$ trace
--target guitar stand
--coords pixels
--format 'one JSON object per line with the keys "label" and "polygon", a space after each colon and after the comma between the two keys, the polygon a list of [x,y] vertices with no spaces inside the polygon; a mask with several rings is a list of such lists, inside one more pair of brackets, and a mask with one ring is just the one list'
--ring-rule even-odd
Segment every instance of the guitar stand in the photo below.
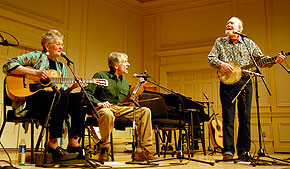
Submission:
{"label": "guitar stand", "polygon": [[[219,114],[216,114],[214,110],[213,105],[214,101],[213,103],[211,100],[205,92],[203,92],[203,94],[207,100],[207,102],[205,102],[207,105],[209,119],[215,120],[216,120],[217,125],[216,127],[218,128],[218,120],[216,118],[218,117],[215,117]],[[210,133],[214,134],[213,133],[217,134],[214,132],[209,130],[209,139],[210,137],[209,142],[208,151],[210,151],[209,155],[213,156],[213,155],[217,153],[221,153],[222,146],[221,148],[220,145],[216,145],[218,144],[214,142],[216,142],[215,139],[212,140],[213,144],[213,150],[210,145],[211,143],[211,139],[212,135]],[[212,128],[212,121],[210,120],[209,120],[209,124],[210,124],[209,128]],[[210,116],[210,107],[212,109],[212,113]],[[220,129],[219,129],[217,129],[222,131],[221,127]],[[213,118],[214,118],[216,119],[212,119]],[[214,129],[210,129],[212,130]],[[215,137],[214,135],[213,137]],[[220,151],[217,151],[218,150]]]}
{"label": "guitar stand", "polygon": [[218,153],[222,153],[218,151],[217,152],[217,148],[213,148],[212,150],[208,150],[210,151],[209,154],[211,156],[212,156]]}

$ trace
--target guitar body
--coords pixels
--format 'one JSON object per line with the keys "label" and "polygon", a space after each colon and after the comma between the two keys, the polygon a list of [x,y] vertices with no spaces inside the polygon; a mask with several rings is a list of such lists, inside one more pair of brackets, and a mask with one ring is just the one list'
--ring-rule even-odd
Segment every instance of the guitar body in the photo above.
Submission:
{"label": "guitar body", "polygon": [[[47,80],[41,80],[38,78],[34,76],[25,75],[10,75],[6,77],[6,87],[7,95],[8,95],[10,99],[17,101],[21,101],[25,100],[25,98],[32,95],[40,90],[52,91],[52,88],[50,87],[51,83],[49,79]],[[60,78],[59,73],[55,70],[47,70],[49,73],[49,78]],[[60,88],[62,84],[56,84],[57,87]],[[33,69],[35,68],[28,67],[27,68]]]}
{"label": "guitar body", "polygon": [[209,121],[208,125],[210,137],[212,143],[215,150],[219,151],[217,152],[222,152],[223,146],[223,140],[222,123],[214,117],[215,115],[209,120]]}

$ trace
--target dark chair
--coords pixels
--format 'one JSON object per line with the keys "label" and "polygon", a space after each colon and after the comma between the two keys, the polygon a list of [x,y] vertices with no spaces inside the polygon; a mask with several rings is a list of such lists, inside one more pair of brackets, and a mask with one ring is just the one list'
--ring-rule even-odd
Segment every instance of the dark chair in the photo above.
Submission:
{"label": "dark chair", "polygon": [[[203,144],[202,145],[204,155],[206,155],[205,142],[204,137],[204,121],[201,121],[200,114],[200,110],[198,109],[185,109],[186,118],[185,122],[186,121],[189,134],[190,145],[190,149],[193,150],[199,150],[198,142],[199,143]],[[192,154],[193,156],[193,151]]]}
{"label": "dark chair", "polygon": [[[187,151],[189,152],[188,148],[189,148],[188,134],[187,130],[185,126],[184,116],[180,114],[177,117],[179,118],[170,118],[168,115],[168,107],[167,107],[164,99],[161,95],[157,94],[148,93],[144,93],[140,96],[140,100],[145,100],[155,98],[159,98],[159,99],[148,101],[141,102],[140,105],[146,107],[150,108],[152,113],[152,125],[155,133],[156,147],[156,151],[159,157],[160,157],[160,153],[159,140],[160,139],[164,142],[166,142],[165,148],[164,157],[166,157],[167,150],[169,141],[170,140],[172,131],[174,132],[175,137],[175,147],[176,151],[182,151],[183,148],[181,144],[181,134],[184,130],[187,141],[186,143]],[[167,138],[163,138],[159,132],[160,130],[166,133],[165,136]],[[176,135],[175,131],[179,129],[179,138],[180,139],[176,140]],[[188,152],[188,158],[190,158],[190,154]],[[179,145],[176,145],[177,141]]]}
{"label": "dark chair", "polygon": [[[186,123],[186,127],[189,134],[190,146],[190,150],[193,157],[194,151],[199,149],[198,143],[202,144],[204,154],[206,154],[205,146],[204,133],[204,121],[208,121],[209,119],[208,115],[204,113],[203,103],[197,101],[193,101],[191,98],[183,96],[177,96],[173,94],[167,94],[169,95],[164,95],[165,101],[166,99],[166,104],[172,106],[172,110],[168,111],[170,117],[179,118],[181,114],[180,115],[181,112],[184,118],[185,116],[184,120]],[[182,141],[185,142],[184,138]],[[185,138],[187,137],[182,137]]]}
{"label": "dark chair", "polygon": [[[114,124],[114,128],[117,130],[122,130],[124,131],[126,127],[131,127],[133,125],[132,121],[124,117],[116,117],[115,120]],[[87,112],[86,122],[86,126],[98,126],[98,122],[96,118],[91,115],[91,110],[89,107],[86,112]],[[114,155],[113,138],[113,132],[111,132],[110,139],[111,153],[110,155],[112,159],[113,162],[114,160]],[[88,133],[89,138],[91,137],[92,133]],[[91,145],[90,138],[89,140],[89,146]]]}
{"label": "dark chair", "polygon": [[34,114],[30,112],[25,113],[28,114],[23,117],[16,117],[15,112],[11,107],[12,107],[12,101],[8,96],[6,92],[6,79],[4,79],[3,90],[3,112],[4,118],[3,116],[3,121],[0,132],[0,139],[2,135],[5,128],[6,123],[8,122],[19,123],[23,123],[23,124],[27,122],[31,124],[31,163],[34,163],[34,126],[36,125],[37,119],[31,116],[28,115],[30,114]]}

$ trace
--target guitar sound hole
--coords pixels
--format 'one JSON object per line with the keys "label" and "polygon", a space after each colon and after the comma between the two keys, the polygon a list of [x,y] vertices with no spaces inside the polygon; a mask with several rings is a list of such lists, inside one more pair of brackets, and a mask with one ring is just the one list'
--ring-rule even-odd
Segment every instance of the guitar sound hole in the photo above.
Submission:
{"label": "guitar sound hole", "polygon": [[48,78],[44,79],[40,79],[40,82],[44,85],[46,85],[50,83],[50,79]]}

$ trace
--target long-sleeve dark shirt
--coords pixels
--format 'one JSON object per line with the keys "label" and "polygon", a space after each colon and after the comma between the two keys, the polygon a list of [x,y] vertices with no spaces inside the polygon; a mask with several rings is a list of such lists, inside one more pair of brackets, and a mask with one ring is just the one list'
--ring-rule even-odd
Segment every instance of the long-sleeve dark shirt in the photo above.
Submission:
{"label": "long-sleeve dark shirt", "polygon": [[118,104],[123,103],[124,99],[129,95],[130,90],[129,85],[126,79],[122,76],[121,75],[118,79],[117,77],[113,71],[103,71],[96,73],[93,77],[93,78],[97,78],[104,79],[108,80],[108,87],[98,86],[94,84],[89,84],[85,89],[92,102],[96,105],[97,105],[97,103],[108,101],[112,104]]}

